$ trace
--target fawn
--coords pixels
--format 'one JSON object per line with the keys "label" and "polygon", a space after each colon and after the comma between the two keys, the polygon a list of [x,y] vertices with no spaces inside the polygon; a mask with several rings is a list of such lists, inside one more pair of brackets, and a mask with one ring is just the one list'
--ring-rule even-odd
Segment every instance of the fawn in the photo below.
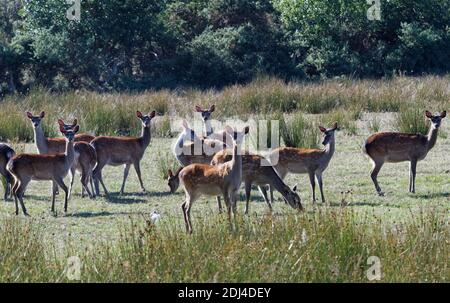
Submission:
{"label": "fawn", "polygon": [[4,198],[5,202],[7,200],[9,195],[11,194],[12,196],[12,183],[13,179],[10,173],[7,171],[6,166],[9,160],[14,156],[15,156],[15,152],[9,145],[2,143],[0,143],[0,175],[2,175],[5,179],[5,185]]}
{"label": "fawn", "polygon": [[[292,207],[302,209],[301,200],[296,192],[297,186],[296,186],[291,190],[278,175],[272,166],[266,166],[262,165],[263,156],[258,155],[254,155],[247,153],[242,156],[242,178],[245,185],[246,203],[245,214],[248,214],[249,210],[249,204],[252,184],[257,184],[271,212],[272,210],[272,203],[269,201],[265,187],[267,184],[274,188],[281,193],[286,202]],[[232,152],[228,149],[216,153],[211,163],[213,165],[217,165],[232,160]]]}
{"label": "fawn", "polygon": [[[84,190],[87,192],[90,198],[94,197],[88,187],[88,182],[92,174],[93,167],[95,166],[96,160],[96,153],[93,147],[89,145],[90,140],[92,140],[93,136],[86,134],[75,135],[74,141],[75,157],[70,172],[70,178],[69,197],[70,199],[75,173],[77,171],[81,173],[82,192],[82,196],[84,196]],[[39,116],[34,116],[32,113],[28,112],[26,114],[28,118],[32,123],[34,134],[34,141],[39,154],[50,154],[63,153],[65,150],[65,138],[48,138],[46,137],[42,128],[42,120],[45,116],[45,112],[43,110]],[[60,118],[57,123],[66,130],[73,129],[77,124],[76,118],[71,125],[64,123]],[[57,187],[57,185],[53,183],[53,187]]]}
{"label": "fawn", "polygon": [[280,177],[284,179],[288,172],[296,174],[308,173],[312,192],[313,204],[316,200],[315,193],[315,178],[317,178],[321,195],[322,203],[325,203],[325,199],[323,189],[322,173],[327,167],[335,151],[335,131],[339,129],[336,121],[332,128],[327,129],[321,126],[318,126],[324,137],[322,144],[326,147],[323,149],[307,149],[303,148],[281,147],[276,149],[270,153],[269,157],[270,161],[274,166]]}
{"label": "fawn", "polygon": [[7,164],[7,169],[14,179],[14,184],[13,189],[16,213],[17,216],[19,211],[18,204],[19,199],[24,215],[28,216],[23,200],[23,196],[27,186],[31,180],[49,180],[53,181],[52,202],[51,211],[55,213],[55,198],[57,186],[61,187],[65,193],[64,211],[67,212],[68,194],[68,189],[63,180],[72,167],[75,156],[74,143],[75,135],[79,129],[78,125],[70,130],[66,130],[60,125],[60,132],[65,136],[66,146],[64,153],[50,154],[20,154],[13,157]]}
{"label": "fawn", "polygon": [[[220,141],[211,139],[200,139],[190,127],[185,119],[182,124],[182,131],[173,146],[173,153],[182,167],[178,169],[175,175],[171,170],[169,170],[168,179],[168,184],[172,193],[175,193],[179,185],[178,173],[180,172],[183,167],[195,163],[210,164],[211,161],[215,153],[227,147],[225,146],[227,145]],[[193,142],[185,144],[185,139],[188,139]]]}
{"label": "fawn", "polygon": [[95,138],[90,144],[95,148],[97,155],[97,164],[94,169],[93,173],[95,185],[96,194],[99,195],[99,187],[98,182],[100,182],[104,191],[106,196],[109,197],[109,194],[104,183],[102,176],[102,169],[107,165],[115,166],[124,165],[124,173],[123,182],[121,187],[120,194],[123,195],[126,181],[131,164],[133,164],[139,180],[142,191],[145,192],[145,188],[141,177],[140,162],[146,149],[150,143],[151,139],[151,121],[156,115],[155,111],[150,112],[148,115],[143,115],[139,110],[135,114],[142,124],[140,137],[122,137],[100,136]]}
{"label": "fawn", "polygon": [[446,117],[446,111],[441,112],[440,114],[434,115],[427,110],[424,115],[431,121],[427,136],[420,134],[414,134],[391,132],[384,132],[376,133],[368,137],[363,146],[363,151],[370,159],[373,165],[371,173],[371,178],[374,184],[376,191],[380,196],[384,195],[378,183],[377,178],[379,171],[385,162],[392,163],[396,163],[406,161],[410,162],[409,192],[415,193],[415,183],[417,162],[424,159],[429,151],[433,148],[436,142],[440,125],[442,119]]}
{"label": "fawn", "polygon": [[231,211],[233,211],[233,215],[236,216],[236,195],[242,181],[242,158],[240,150],[244,137],[249,131],[249,126],[245,127],[243,131],[239,132],[234,131],[231,127],[227,126],[226,131],[232,136],[233,144],[233,152],[231,161],[215,166],[204,164],[192,164],[185,167],[179,172],[179,176],[180,184],[184,187],[185,195],[185,200],[182,205],[182,209],[186,226],[186,231],[192,234],[192,225],[190,215],[191,207],[196,200],[203,195],[223,196],[227,207],[229,220],[231,220]]}

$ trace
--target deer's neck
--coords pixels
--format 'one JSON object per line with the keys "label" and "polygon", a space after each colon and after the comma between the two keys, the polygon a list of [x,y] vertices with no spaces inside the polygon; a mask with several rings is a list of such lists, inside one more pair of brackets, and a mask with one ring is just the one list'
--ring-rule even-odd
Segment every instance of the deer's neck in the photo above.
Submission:
{"label": "deer's neck", "polygon": [[74,142],[72,141],[66,141],[66,151],[65,149],[66,162],[69,168],[70,167],[71,167],[74,160],[75,155],[74,146]]}
{"label": "deer's neck", "polygon": [[232,158],[230,162],[231,168],[231,174],[233,175],[233,179],[237,180],[241,180],[242,178],[242,156],[239,152],[240,148],[237,144],[233,144],[233,149]]}
{"label": "deer's neck", "polygon": [[324,150],[326,157],[326,158],[331,159],[332,155],[333,156],[335,149],[335,140],[334,136],[333,136],[325,147]]}
{"label": "deer's neck", "polygon": [[181,132],[173,146],[173,153],[176,155],[180,155],[182,150],[183,150],[184,143],[184,139],[185,133],[183,132]]}
{"label": "deer's neck", "polygon": [[142,145],[145,149],[150,143],[151,139],[151,135],[150,126],[143,126],[141,132],[141,137],[140,137]]}
{"label": "deer's neck", "polygon": [[273,186],[277,191],[281,193],[283,197],[287,199],[287,195],[291,190],[283,181],[272,166],[269,166],[268,169],[270,169],[270,174],[271,186]]}
{"label": "deer's neck", "polygon": [[204,132],[206,137],[209,137],[214,132],[211,124],[211,122],[208,118],[208,120],[204,121]]}
{"label": "deer's neck", "polygon": [[436,143],[438,134],[438,128],[437,128],[432,124],[430,127],[427,137],[427,150],[429,150],[433,148]]}
{"label": "deer's neck", "polygon": [[37,148],[39,154],[43,154],[48,153],[48,142],[43,130],[40,124],[38,127],[34,127],[34,138],[35,144]]}

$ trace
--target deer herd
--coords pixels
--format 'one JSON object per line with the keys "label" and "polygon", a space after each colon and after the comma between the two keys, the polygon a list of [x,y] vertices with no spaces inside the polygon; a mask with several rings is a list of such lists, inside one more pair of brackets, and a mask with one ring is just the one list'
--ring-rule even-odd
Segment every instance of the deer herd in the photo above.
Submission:
{"label": "deer herd", "polygon": [[[315,189],[316,181],[319,187],[322,203],[325,203],[322,174],[328,166],[335,150],[335,133],[339,128],[336,122],[329,128],[319,127],[323,137],[324,149],[314,149],[282,147],[273,150],[264,157],[242,149],[243,143],[250,130],[248,125],[238,130],[227,125],[223,131],[215,132],[211,124],[211,116],[215,109],[213,104],[208,110],[196,105],[195,111],[201,114],[205,133],[199,137],[184,119],[182,123],[182,129],[171,150],[181,166],[176,172],[168,170],[168,183],[171,193],[175,193],[179,186],[183,186],[185,198],[181,206],[187,233],[193,233],[190,213],[193,203],[202,196],[216,196],[219,211],[222,211],[222,197],[225,204],[229,219],[236,216],[237,197],[240,186],[244,183],[246,201],[245,214],[249,213],[249,204],[252,185],[257,186],[270,210],[274,201],[273,190],[279,191],[286,203],[295,209],[302,210],[301,200],[297,192],[297,186],[291,188],[283,181],[288,173],[299,174],[308,174],[312,193],[312,202],[316,201]],[[36,116],[29,112],[25,113],[33,128],[37,154],[24,153],[18,154],[7,144],[0,143],[0,173],[6,182],[4,200],[13,195],[15,203],[15,214],[19,215],[19,202],[24,215],[28,216],[23,197],[30,180],[52,182],[52,202],[51,211],[55,213],[55,198],[61,188],[64,193],[64,211],[67,212],[68,201],[71,195],[75,174],[79,172],[82,186],[82,198],[86,192],[90,199],[100,195],[100,183],[106,197],[110,196],[104,182],[102,171],[105,166],[125,166],[120,194],[124,194],[125,184],[132,164],[135,169],[142,191],[146,191],[142,180],[140,163],[151,140],[151,121],[156,115],[155,110],[146,115],[137,110],[136,115],[141,123],[141,135],[137,137],[105,136],[94,136],[87,134],[78,134],[80,128],[76,119],[68,125],[62,119],[57,120],[62,138],[46,138],[42,127],[45,111]],[[384,195],[377,181],[378,173],[385,162],[395,162],[410,161],[410,172],[409,191],[414,193],[417,162],[424,159],[436,142],[441,121],[446,115],[446,111],[436,115],[426,110],[425,116],[431,121],[428,135],[387,132],[380,132],[369,136],[363,145],[363,151],[374,165],[370,175],[378,195]],[[69,188],[64,182],[64,178],[70,174]]]}

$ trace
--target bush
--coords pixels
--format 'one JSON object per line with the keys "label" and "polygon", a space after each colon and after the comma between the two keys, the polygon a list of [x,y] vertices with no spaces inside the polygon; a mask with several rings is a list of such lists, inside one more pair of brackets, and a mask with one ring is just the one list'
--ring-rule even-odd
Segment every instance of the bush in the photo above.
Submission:
{"label": "bush", "polygon": [[408,108],[399,112],[396,116],[396,129],[400,132],[426,135],[428,131],[428,124],[424,112],[421,108]]}
{"label": "bush", "polygon": [[286,146],[291,147],[314,148],[318,148],[319,136],[319,132],[314,124],[309,121],[305,119],[302,113],[298,112],[293,114],[289,116],[285,116],[282,114],[277,115],[280,122],[280,134],[283,141]]}

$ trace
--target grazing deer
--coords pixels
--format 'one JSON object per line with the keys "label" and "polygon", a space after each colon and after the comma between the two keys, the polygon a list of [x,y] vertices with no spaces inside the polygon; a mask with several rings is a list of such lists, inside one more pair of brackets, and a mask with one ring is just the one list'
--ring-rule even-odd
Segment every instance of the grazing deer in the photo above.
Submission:
{"label": "grazing deer", "polygon": [[6,182],[5,187],[4,198],[5,202],[8,198],[9,194],[12,194],[12,179],[13,181],[11,174],[7,171],[6,166],[9,160],[14,156],[15,156],[15,152],[9,145],[2,143],[0,143],[0,174],[4,177]]}
{"label": "grazing deer", "polygon": [[319,126],[320,131],[323,133],[324,137],[322,144],[326,147],[323,149],[307,149],[303,148],[281,147],[274,150],[269,156],[270,161],[274,166],[282,180],[289,173],[299,174],[308,173],[312,192],[313,204],[316,200],[315,193],[315,178],[317,178],[321,195],[322,202],[325,203],[325,199],[323,189],[322,173],[327,167],[335,151],[335,131],[339,129],[337,123],[334,123],[333,127],[328,129],[321,126]]}
{"label": "grazing deer", "polygon": [[[93,168],[96,162],[96,153],[93,147],[89,145],[90,140],[92,140],[93,136],[86,134],[75,135],[74,141],[75,157],[73,162],[73,166],[70,171],[70,178],[69,199],[71,195],[75,172],[77,171],[81,174],[82,192],[82,196],[84,196],[84,189],[88,194],[92,199],[94,196],[88,188],[88,184],[91,177]],[[47,138],[45,135],[41,124],[42,120],[45,116],[45,112],[43,110],[38,117],[29,112],[25,113],[32,123],[34,134],[34,141],[39,154],[50,154],[63,153],[65,150],[66,143],[64,138]],[[57,123],[66,130],[73,129],[77,124],[76,118],[72,124],[65,124],[60,118]],[[56,183],[52,186],[57,188]]]}
{"label": "grazing deer", "polygon": [[153,111],[147,115],[143,115],[140,111],[136,111],[136,115],[140,120],[142,125],[140,137],[122,137],[100,136],[95,138],[91,143],[97,153],[97,164],[95,167],[93,172],[95,184],[95,189],[98,196],[99,194],[99,187],[98,182],[100,182],[107,197],[110,196],[103,181],[102,174],[102,170],[105,165],[117,166],[124,165],[124,174],[123,181],[120,192],[121,196],[124,192],[125,184],[131,164],[133,164],[139,180],[142,191],[145,192],[145,188],[141,177],[140,162],[146,149],[150,143],[151,139],[151,120],[156,116],[156,112]]}
{"label": "grazing deer", "polygon": [[[271,212],[272,210],[272,203],[269,201],[265,187],[267,184],[274,188],[281,193],[286,202],[294,208],[302,209],[301,200],[296,191],[296,186],[291,190],[278,175],[272,166],[263,166],[263,157],[259,155],[252,155],[247,153],[247,154],[242,155],[242,178],[245,185],[246,203],[245,214],[248,214],[249,210],[249,204],[252,184],[257,184]],[[216,153],[211,163],[213,166],[231,161],[232,157],[232,152],[228,149]]]}
{"label": "grazing deer", "polygon": [[380,196],[384,195],[378,183],[377,178],[379,172],[382,166],[385,162],[394,163],[406,161],[410,162],[409,192],[415,193],[415,183],[417,162],[424,159],[428,153],[434,146],[436,142],[440,125],[442,119],[446,117],[446,110],[436,116],[430,112],[426,110],[425,115],[431,122],[427,137],[421,134],[414,134],[390,132],[382,132],[371,135],[365,142],[363,147],[363,151],[370,159],[373,165],[371,173],[371,177],[375,187],[376,191]]}
{"label": "grazing deer", "polygon": [[49,180],[53,181],[52,202],[51,212],[55,212],[55,199],[57,186],[61,187],[65,193],[64,211],[67,212],[68,194],[68,189],[63,180],[72,167],[75,156],[74,143],[75,135],[79,129],[78,125],[72,129],[67,131],[60,125],[60,131],[65,136],[66,146],[64,153],[50,154],[20,154],[13,157],[7,164],[7,169],[14,179],[13,193],[14,193],[16,213],[17,216],[19,211],[18,204],[19,199],[24,215],[29,216],[23,202],[23,196],[27,186],[31,180],[35,180],[40,181],[45,180]]}
{"label": "grazing deer", "polygon": [[234,131],[231,127],[227,126],[226,130],[233,139],[233,152],[231,161],[215,166],[204,164],[192,164],[185,167],[180,171],[179,176],[180,184],[184,187],[185,195],[185,201],[182,205],[182,209],[186,226],[187,233],[192,233],[192,225],[190,215],[191,207],[196,200],[203,195],[223,196],[227,207],[229,220],[231,220],[231,210],[236,217],[236,195],[242,181],[242,157],[240,153],[241,145],[245,136],[249,130],[248,126],[241,132]]}
{"label": "grazing deer", "polygon": [[230,138],[226,131],[223,131],[215,133],[212,127],[211,122],[211,115],[215,110],[215,105],[211,105],[209,109],[202,109],[200,106],[196,105],[195,107],[195,111],[201,114],[204,128],[204,137],[210,139],[218,140],[221,141],[226,144],[232,142],[231,137]]}

